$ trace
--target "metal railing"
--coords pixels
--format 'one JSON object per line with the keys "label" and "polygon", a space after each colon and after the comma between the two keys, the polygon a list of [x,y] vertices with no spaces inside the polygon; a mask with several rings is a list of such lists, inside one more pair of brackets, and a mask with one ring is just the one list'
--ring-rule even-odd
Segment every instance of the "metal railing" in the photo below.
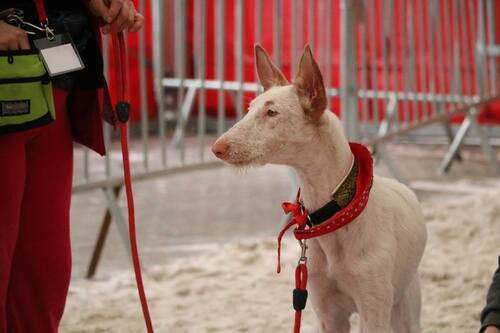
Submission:
{"label": "metal railing", "polygon": [[[372,145],[377,155],[386,161],[395,175],[399,174],[397,166],[384,147],[385,142],[434,124],[440,124],[450,139],[450,149],[444,158],[441,171],[447,170],[469,129],[474,129],[492,165],[496,168],[495,156],[477,120],[478,112],[482,106],[499,97],[498,82],[498,45],[495,46],[497,21],[494,9],[500,4],[493,0],[266,0],[196,0],[189,2],[182,0],[139,0],[139,11],[151,6],[152,43],[154,88],[158,112],[155,119],[148,118],[147,81],[144,31],[138,35],[139,89],[135,92],[140,98],[140,121],[134,128],[139,132],[131,147],[134,180],[147,179],[220,165],[207,152],[215,136],[223,133],[231,123],[242,117],[248,99],[260,92],[253,70],[253,43],[260,43],[270,51],[276,64],[290,77],[296,70],[298,58],[305,44],[310,44],[323,72],[331,109],[339,113],[350,139]],[[108,125],[103,129],[108,155],[100,159],[86,150],[77,150],[75,193],[97,189],[102,190],[108,202],[108,209],[101,228],[88,276],[93,276],[111,219],[116,222],[126,245],[126,226],[116,200],[122,186],[121,167],[116,142]],[[466,116],[455,135],[452,130],[449,119],[458,115]],[[105,62],[109,62],[109,54],[105,53]],[[234,115],[229,115],[228,109],[234,109]]]}
{"label": "metal railing", "polygon": [[[474,129],[491,164],[496,168],[496,161],[487,139],[475,120],[481,107],[499,98],[498,83],[498,47],[495,43],[497,1],[491,0],[462,1],[458,0],[423,1],[411,0],[278,0],[268,1],[218,0],[213,2],[213,12],[207,10],[207,1],[197,0],[194,4],[195,75],[187,77],[185,69],[178,69],[176,76],[162,79],[162,87],[176,87],[182,95],[183,87],[187,90],[180,108],[180,116],[175,139],[182,142],[185,126],[197,94],[203,101],[207,90],[217,91],[217,135],[226,129],[226,92],[232,93],[237,118],[241,117],[244,106],[243,93],[260,91],[253,78],[243,77],[244,42],[249,45],[244,29],[254,29],[251,44],[264,42],[265,47],[272,50],[273,60],[290,76],[295,72],[299,54],[306,42],[312,46],[322,68],[333,110],[341,115],[349,138],[380,147],[378,153],[385,156],[382,143],[437,123],[441,125],[450,142],[450,150],[443,160],[441,173],[448,169],[469,128]],[[174,1],[176,23],[175,54],[185,56],[186,34],[186,9],[182,1]],[[206,79],[207,44],[206,17],[214,17],[215,76]],[[454,136],[449,119],[461,114],[466,118]],[[230,53],[234,53],[234,75],[230,80],[225,72],[229,66],[225,60]],[[234,39],[232,51],[226,35],[231,20],[233,24],[230,37]],[[262,18],[266,12],[272,12],[272,25]],[[205,115],[205,103],[199,103],[199,113]],[[272,38],[262,39],[263,26]],[[252,7],[254,14],[248,13],[248,7]],[[291,60],[284,55],[287,51]]]}
{"label": "metal railing", "polygon": [[[450,139],[450,149],[444,158],[439,171],[444,172],[448,169],[469,128],[473,128],[490,163],[497,170],[496,159],[486,137],[477,122],[477,116],[481,107],[499,98],[498,81],[498,59],[494,57],[496,20],[495,9],[497,2],[488,0],[466,1],[453,0],[433,1],[388,0],[360,2],[365,6],[357,31],[350,26],[344,32],[348,39],[356,40],[356,46],[344,49],[344,59],[356,59],[357,73],[353,70],[353,64],[347,64],[346,86],[358,87],[357,94],[350,92],[345,97],[351,108],[357,103],[359,111],[347,120],[352,122],[347,128],[352,137],[360,139],[369,144],[375,144],[387,141],[439,122]],[[453,135],[449,119],[461,113],[466,116],[455,135]]]}

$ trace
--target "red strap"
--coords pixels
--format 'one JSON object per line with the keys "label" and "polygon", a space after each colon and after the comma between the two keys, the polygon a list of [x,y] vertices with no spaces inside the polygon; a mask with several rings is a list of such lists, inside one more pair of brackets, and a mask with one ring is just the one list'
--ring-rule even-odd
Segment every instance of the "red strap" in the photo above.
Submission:
{"label": "red strap", "polygon": [[48,17],[46,13],[44,5],[43,0],[34,0],[35,5],[37,10],[40,22],[43,25],[47,23],[48,21]]}
{"label": "red strap", "polygon": [[302,262],[301,261],[296,268],[295,275],[296,288],[299,289],[306,289],[308,277],[308,273],[306,264]]}
{"label": "red strap", "polygon": [[[131,177],[130,164],[128,151],[127,126],[127,122],[119,122],[124,172],[129,222],[129,234],[131,249],[131,253],[138,291],[144,318],[148,333],[154,332],[144,287],[141,270],[136,237],[135,216]],[[127,56],[127,49],[125,45],[124,35],[121,32],[112,34],[114,59],[116,59],[117,75],[116,75],[118,84],[116,85],[118,100],[120,102],[125,102],[129,101],[127,66],[128,61]]]}
{"label": "red strap", "polygon": [[[281,205],[286,214],[292,213],[292,219],[283,227],[278,236],[278,263],[277,272],[280,273],[281,269],[281,242],[282,238],[288,229],[294,225],[297,225],[296,230],[300,230],[305,228],[307,221],[308,211],[304,208],[300,202],[300,190],[299,188],[295,203],[286,202]],[[306,290],[308,274],[305,262],[300,262],[296,268],[295,275],[295,283],[296,289]],[[302,310],[296,310],[295,314],[294,333],[299,333],[300,331]]]}
{"label": "red strap", "polygon": [[277,239],[278,245],[278,260],[277,273],[280,273],[281,269],[281,262],[280,258],[281,250],[281,242],[282,238],[288,229],[294,225],[298,225],[296,229],[304,229],[307,222],[308,211],[304,208],[300,202],[300,190],[299,188],[297,195],[295,203],[286,202],[282,204],[283,211],[287,214],[292,213],[292,218],[282,229],[279,234]]}

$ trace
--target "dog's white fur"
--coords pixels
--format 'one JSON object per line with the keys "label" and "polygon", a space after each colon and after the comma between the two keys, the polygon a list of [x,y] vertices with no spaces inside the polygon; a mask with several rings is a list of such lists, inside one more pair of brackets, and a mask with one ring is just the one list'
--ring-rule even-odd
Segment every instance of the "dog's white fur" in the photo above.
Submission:
{"label": "dog's white fur", "polygon": [[[423,253],[426,241],[426,231],[420,206],[414,193],[401,183],[391,179],[375,176],[368,204],[362,214],[349,225],[335,232],[308,241],[309,288],[312,304],[319,320],[322,333],[348,333],[350,329],[349,318],[352,313],[359,312],[361,321],[361,332],[368,333],[413,333],[420,333],[420,289],[417,269]],[[326,105],[326,96],[321,75],[308,46],[304,51],[294,83],[289,85],[282,73],[272,64],[264,50],[257,45],[256,50],[257,71],[265,92],[253,100],[245,117],[218,139],[214,146],[214,151],[224,145],[224,150],[217,155],[232,165],[241,166],[271,163],[288,165],[296,170],[300,184],[303,203],[310,211],[314,211],[329,201],[332,190],[337,186],[349,170],[353,157],[339,120],[332,112],[324,112]]]}

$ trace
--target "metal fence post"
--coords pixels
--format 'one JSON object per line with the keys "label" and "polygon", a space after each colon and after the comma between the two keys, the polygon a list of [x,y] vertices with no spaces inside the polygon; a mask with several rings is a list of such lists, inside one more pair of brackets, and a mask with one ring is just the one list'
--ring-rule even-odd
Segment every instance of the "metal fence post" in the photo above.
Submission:
{"label": "metal fence post", "polygon": [[354,5],[352,0],[341,0],[340,8],[341,16],[341,62],[340,66],[341,84],[340,94],[341,106],[341,116],[347,137],[351,140],[357,140],[359,137],[359,129],[357,103],[358,98],[357,89],[356,54],[356,33],[355,28]]}
{"label": "metal fence post", "polygon": [[181,163],[185,164],[185,126],[190,108],[184,109],[183,105],[185,100],[185,92],[184,81],[186,77],[186,41],[187,36],[186,25],[186,3],[182,0],[176,0],[174,3],[174,11],[175,15],[174,28],[175,39],[174,40],[175,73],[180,82],[177,92],[177,114],[179,134],[176,138],[179,149],[179,155]]}
{"label": "metal fence post", "polygon": [[244,73],[243,67],[244,45],[244,18],[245,20],[244,11],[244,0],[237,0],[235,4],[235,15],[236,37],[234,55],[236,59],[235,62],[235,77],[238,84],[238,89],[236,95],[236,111],[237,119],[241,119],[243,117],[244,99],[243,91]]}
{"label": "metal fence post", "polygon": [[198,98],[198,133],[199,157],[201,161],[205,161],[205,148],[206,122],[206,92],[205,88],[206,70],[206,44],[207,40],[206,31],[206,24],[207,8],[205,0],[197,0],[195,4],[196,13],[195,14],[196,19],[195,22],[195,35],[198,39],[195,38],[196,42],[195,45],[195,51],[198,56],[196,58],[196,76],[200,81],[200,85]]}
{"label": "metal fence post", "polygon": [[[149,131],[148,108],[147,86],[146,67],[146,53],[145,40],[146,38],[145,29],[141,29],[138,37],[139,46],[138,50],[139,68],[139,80],[140,88],[139,92],[140,96],[141,129],[142,148],[143,156],[143,166],[145,170],[149,170],[149,144],[148,135]],[[139,10],[141,13],[145,13],[145,0],[139,0]]]}
{"label": "metal fence post", "polygon": [[215,23],[216,39],[216,77],[219,83],[219,88],[217,98],[218,103],[217,112],[217,134],[218,136],[222,135],[225,130],[226,125],[225,102],[225,92],[224,88],[225,74],[225,0],[218,0],[216,3]]}
{"label": "metal fence post", "polygon": [[282,65],[282,5],[281,0],[274,0],[273,5],[273,56],[275,65],[280,69]]}
{"label": "metal fence post", "polygon": [[161,167],[167,167],[166,144],[165,121],[165,112],[164,89],[162,82],[164,74],[164,22],[163,18],[164,8],[164,1],[158,0],[153,0],[151,4],[152,8],[153,46],[153,63],[155,94],[158,111],[158,135],[161,147]]}

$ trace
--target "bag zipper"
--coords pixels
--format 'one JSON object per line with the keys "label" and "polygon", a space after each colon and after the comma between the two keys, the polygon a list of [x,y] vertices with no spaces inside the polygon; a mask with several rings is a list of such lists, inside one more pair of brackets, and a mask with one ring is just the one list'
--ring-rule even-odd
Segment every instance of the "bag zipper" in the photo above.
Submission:
{"label": "bag zipper", "polygon": [[22,78],[12,78],[0,79],[0,84],[8,84],[25,83],[40,82],[43,84],[48,84],[50,81],[49,77],[47,73],[44,74],[39,76],[38,76]]}
{"label": "bag zipper", "polygon": [[35,49],[23,49],[21,50],[1,50],[0,53],[0,57],[9,56],[22,56],[27,55],[25,56],[31,55],[35,55],[39,53],[39,50]]}

